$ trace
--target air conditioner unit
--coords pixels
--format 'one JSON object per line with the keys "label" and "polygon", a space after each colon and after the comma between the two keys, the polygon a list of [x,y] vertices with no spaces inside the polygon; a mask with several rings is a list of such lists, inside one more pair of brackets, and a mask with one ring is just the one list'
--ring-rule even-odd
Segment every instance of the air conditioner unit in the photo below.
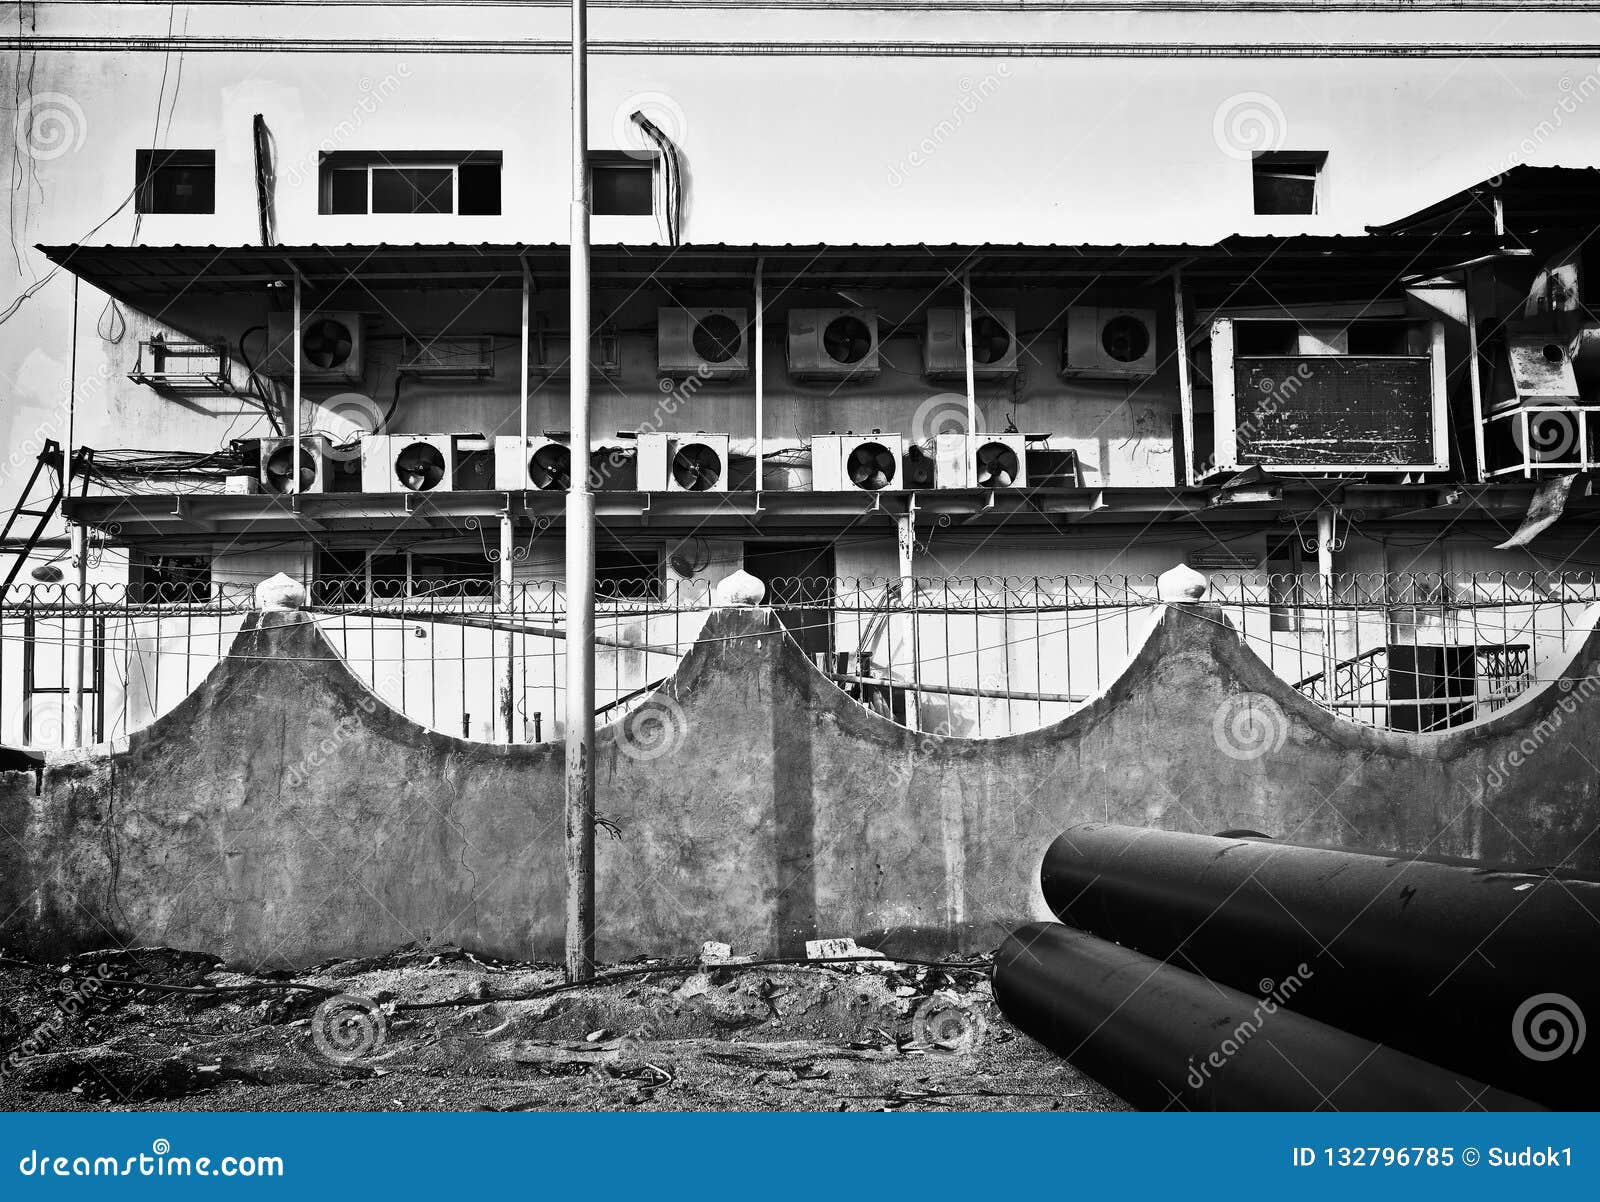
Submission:
{"label": "air conditioner unit", "polygon": [[301,436],[299,453],[296,457],[293,437],[267,437],[261,439],[257,477],[261,492],[279,495],[334,492],[335,461],[332,457],[332,441],[324,434],[311,434]]}
{"label": "air conditioner unit", "polygon": [[571,487],[571,450],[567,442],[545,437],[530,437],[525,444],[521,436],[502,436],[495,439],[495,488],[504,491],[530,490],[564,492]]}
{"label": "air conditioner unit", "polygon": [[637,482],[639,490],[662,492],[726,492],[729,488],[729,435],[717,433],[643,433],[638,436]]}
{"label": "air conditioner unit", "polygon": [[979,488],[1000,490],[1027,487],[1026,440],[1022,434],[946,434],[935,436],[936,481],[939,488]]}
{"label": "air conditioner unit", "polygon": [[[546,380],[569,379],[571,375],[570,334],[566,331],[547,331],[541,328],[534,332],[530,349],[529,373]],[[614,328],[604,327],[592,334],[590,342],[590,378],[613,379],[621,376],[621,337]]]}
{"label": "air conditioner unit", "polygon": [[814,492],[895,490],[906,488],[901,476],[904,454],[903,437],[898,434],[846,435],[815,435],[811,439]]}
{"label": "air conditioner unit", "polygon": [[[494,439],[495,489],[503,491],[533,491],[564,492],[570,489],[572,460],[570,444],[566,439],[547,436],[530,436],[526,443],[518,436],[501,436]],[[590,486],[593,491],[633,491],[633,453],[615,445],[590,451]]]}
{"label": "air conditioner unit", "polygon": [[369,436],[362,442],[362,490],[371,493],[416,492],[442,493],[460,491],[487,490],[496,487],[493,446],[488,438],[473,434],[400,434]]}
{"label": "air conditioner unit", "polygon": [[1155,372],[1157,363],[1155,314],[1153,310],[1078,306],[1069,308],[1063,347],[1061,370],[1062,376],[1113,379],[1146,378]]}
{"label": "air conditioner unit", "polygon": [[[985,310],[973,315],[973,369],[975,379],[994,379],[1009,378],[1017,373],[1017,347],[1015,313],[1011,310]],[[925,376],[935,380],[964,380],[966,373],[965,338],[965,318],[963,309],[936,309],[928,310],[924,354]]]}
{"label": "air conditioner unit", "polygon": [[1241,351],[1237,334],[1253,320],[1224,318],[1211,323],[1214,426],[1213,472],[1232,474],[1254,466],[1272,474],[1426,473],[1447,470],[1450,460],[1443,323],[1415,322],[1407,344],[1416,350],[1406,354],[1254,353],[1257,340],[1246,333]]}
{"label": "air conditioner unit", "polygon": [[798,380],[827,381],[850,381],[876,378],[879,370],[877,313],[864,307],[841,309],[795,309],[788,313],[787,357],[789,374]]}
{"label": "air conditioner unit", "polygon": [[747,310],[732,308],[661,308],[658,312],[658,365],[660,374],[665,377],[716,380],[742,380],[748,373]]}
{"label": "air conditioner unit", "polygon": [[[301,380],[314,382],[327,381],[360,382],[364,372],[364,349],[361,314],[345,311],[319,311],[303,315],[301,326]],[[294,371],[294,328],[291,314],[276,312],[268,316],[267,347],[262,370],[272,377],[291,378]]]}

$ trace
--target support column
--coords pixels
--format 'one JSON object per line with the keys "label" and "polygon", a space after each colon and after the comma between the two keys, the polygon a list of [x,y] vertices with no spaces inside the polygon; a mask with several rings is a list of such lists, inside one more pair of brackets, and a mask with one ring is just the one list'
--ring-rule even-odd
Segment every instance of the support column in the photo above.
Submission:
{"label": "support column", "polygon": [[498,575],[499,579],[499,599],[505,628],[499,633],[500,649],[504,664],[504,673],[500,687],[499,706],[506,742],[517,742],[515,726],[515,689],[516,675],[515,652],[515,635],[511,628],[514,618],[514,565],[515,529],[510,507],[510,496],[506,495],[506,506],[500,514]]}
{"label": "support column", "polygon": [[915,551],[915,513],[909,510],[905,513],[896,515],[898,560],[901,585],[901,603],[910,607],[911,676],[912,684],[906,718],[908,727],[913,730],[920,730],[920,645],[917,606],[917,588],[914,559]]}

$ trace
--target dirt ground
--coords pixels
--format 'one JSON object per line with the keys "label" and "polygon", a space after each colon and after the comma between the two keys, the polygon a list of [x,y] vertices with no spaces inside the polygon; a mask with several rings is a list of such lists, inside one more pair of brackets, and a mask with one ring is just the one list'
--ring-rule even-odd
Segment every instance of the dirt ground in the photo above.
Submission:
{"label": "dirt ground", "polygon": [[[293,978],[340,996],[274,989],[289,977],[231,973],[211,956],[157,948],[91,953],[47,965],[0,962],[0,1106],[8,1110],[424,1111],[611,1110],[1125,1110],[1119,1098],[1010,1027],[993,1005],[984,962],[954,969],[895,965],[706,966],[687,961],[642,961],[601,970],[632,974],[598,986],[526,997],[561,983],[557,966],[487,961],[455,947],[410,947],[385,956],[320,965]],[[102,981],[160,982],[189,992],[127,989]]]}

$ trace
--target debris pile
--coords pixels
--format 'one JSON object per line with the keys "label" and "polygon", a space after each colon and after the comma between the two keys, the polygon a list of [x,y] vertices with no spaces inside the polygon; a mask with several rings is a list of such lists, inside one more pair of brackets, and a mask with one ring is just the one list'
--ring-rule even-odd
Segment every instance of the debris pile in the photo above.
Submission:
{"label": "debris pile", "polygon": [[807,961],[763,961],[710,941],[691,959],[641,959],[611,967],[585,988],[566,985],[556,965],[498,961],[454,946],[413,944],[382,955],[322,963],[297,974],[239,972],[208,955],[165,948],[113,949],[42,965],[0,955],[0,1103],[9,1109],[724,1109],[1121,1108],[1114,1097],[1010,1029],[993,1007],[984,957],[956,957],[937,963],[894,962],[844,940],[813,947]]}

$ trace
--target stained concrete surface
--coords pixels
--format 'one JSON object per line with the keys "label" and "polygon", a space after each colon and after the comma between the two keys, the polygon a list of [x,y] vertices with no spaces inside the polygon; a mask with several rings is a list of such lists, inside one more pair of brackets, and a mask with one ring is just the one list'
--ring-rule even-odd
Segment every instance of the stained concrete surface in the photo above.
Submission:
{"label": "stained concrete surface", "polygon": [[[1246,828],[1303,841],[1597,868],[1600,786],[1595,635],[1579,650],[1562,681],[1531,692],[1484,722],[1422,737],[1361,727],[1327,713],[1276,678],[1213,609],[1174,606],[1162,612],[1132,662],[1104,694],[1053,727],[1002,739],[966,740],[913,733],[861,707],[823,678],[765,610],[718,611],[675,676],[646,704],[668,739],[645,755],[613,725],[597,737],[598,808],[620,837],[597,840],[601,958],[690,953],[708,938],[761,954],[793,950],[805,939],[850,933],[900,954],[996,946],[1001,930],[1042,912],[1035,876],[1044,847],[1069,823],[1092,819],[1199,832]],[[121,745],[51,757],[40,785],[31,772],[0,775],[0,942],[50,955],[117,942],[205,948],[240,966],[295,965],[439,939],[508,959],[554,958],[563,939],[562,770],[560,747],[481,745],[424,729],[386,706],[352,674],[313,625],[294,614],[264,614],[241,632],[231,654],[179,707]],[[1234,746],[1227,723],[1252,706],[1259,746]]]}

